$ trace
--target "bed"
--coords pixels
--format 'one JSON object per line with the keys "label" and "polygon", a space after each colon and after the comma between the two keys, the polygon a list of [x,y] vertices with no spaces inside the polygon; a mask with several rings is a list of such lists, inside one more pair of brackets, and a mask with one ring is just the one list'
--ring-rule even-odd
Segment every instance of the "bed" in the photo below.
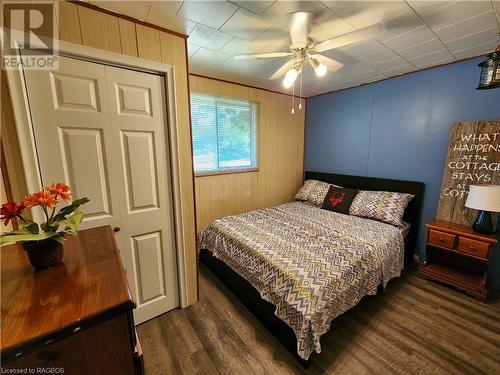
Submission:
{"label": "bed", "polygon": [[411,260],[413,247],[418,227],[424,185],[423,183],[311,172],[306,172],[305,179],[314,179],[356,189],[393,191],[413,194],[414,198],[406,209],[404,219],[408,225],[400,227],[377,221],[321,209],[307,202],[296,201],[277,206],[219,219],[207,227],[199,236],[200,259],[256,316],[304,366],[308,366],[311,354],[321,352],[320,337],[329,330],[332,320],[357,304],[364,296],[376,294],[379,286],[385,287],[392,278],[399,276],[405,264]]}

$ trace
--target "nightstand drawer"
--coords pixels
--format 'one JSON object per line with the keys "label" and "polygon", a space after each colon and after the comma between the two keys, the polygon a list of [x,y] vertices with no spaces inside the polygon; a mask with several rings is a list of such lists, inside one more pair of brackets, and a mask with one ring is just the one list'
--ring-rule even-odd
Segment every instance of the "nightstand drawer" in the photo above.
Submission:
{"label": "nightstand drawer", "polygon": [[474,232],[469,226],[456,224],[442,220],[434,220],[426,224],[428,230],[425,265],[419,267],[419,277],[448,284],[473,296],[482,302],[486,302],[488,298],[491,257],[498,241],[495,235],[485,235]]}
{"label": "nightstand drawer", "polygon": [[479,241],[464,237],[459,237],[458,250],[462,252],[476,256],[484,259],[488,259],[489,251],[489,244],[481,241]]}
{"label": "nightstand drawer", "polygon": [[456,236],[452,234],[447,233],[433,230],[429,230],[428,241],[429,243],[449,248],[453,249],[454,247],[455,240]]}

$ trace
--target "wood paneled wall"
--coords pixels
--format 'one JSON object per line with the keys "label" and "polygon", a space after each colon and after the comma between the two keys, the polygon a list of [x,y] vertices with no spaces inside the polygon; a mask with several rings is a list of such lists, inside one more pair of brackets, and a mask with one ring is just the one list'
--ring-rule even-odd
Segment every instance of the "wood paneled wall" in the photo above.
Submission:
{"label": "wood paneled wall", "polygon": [[190,75],[190,92],[197,92],[247,100],[256,102],[258,106],[258,120],[257,124],[258,144],[258,171],[254,172],[200,176],[195,177],[197,228],[198,232],[215,219],[226,215],[230,215],[291,201],[303,182],[303,171],[305,115],[305,100],[302,100],[303,109],[294,115],[290,114],[291,104],[291,97],[286,95]]}
{"label": "wood paneled wall", "polygon": [[[3,203],[9,200],[9,198],[7,192],[7,187],[4,181],[3,174],[4,173],[0,173],[0,194],[1,202]],[[12,230],[12,222],[11,220],[7,226],[3,225],[0,225],[0,233],[3,233],[8,232]],[[3,172],[3,171],[4,170],[0,171]]]}
{"label": "wood paneled wall", "polygon": [[15,126],[10,95],[7,83],[6,74],[3,69],[1,72],[1,123],[1,141],[3,154],[2,155],[3,159],[1,163],[4,180],[9,191],[12,195],[11,199],[17,202],[21,201],[27,194],[26,182],[22,166],[21,167],[19,142]]}
{"label": "wood paneled wall", "polygon": [[[73,43],[169,64],[174,65],[175,75],[176,113],[177,137],[176,142],[180,156],[178,164],[180,175],[180,186],[183,224],[182,235],[185,250],[183,267],[188,279],[186,300],[188,305],[197,301],[197,285],[195,220],[193,192],[192,162],[188,91],[187,59],[185,38],[142,24],[78,4],[66,2],[60,2],[56,15],[58,22],[59,39]],[[10,159],[15,159],[17,155],[9,155]],[[4,125],[14,127],[13,123]],[[5,102],[2,97],[2,108]]]}

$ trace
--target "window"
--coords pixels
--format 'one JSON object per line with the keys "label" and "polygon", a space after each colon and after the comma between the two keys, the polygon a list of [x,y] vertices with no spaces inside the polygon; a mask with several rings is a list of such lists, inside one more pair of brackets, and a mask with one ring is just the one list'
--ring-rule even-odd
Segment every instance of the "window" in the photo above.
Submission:
{"label": "window", "polygon": [[256,168],[256,104],[247,101],[231,99],[196,93],[191,93],[191,112],[193,145],[194,167],[195,172],[222,172],[226,171]]}

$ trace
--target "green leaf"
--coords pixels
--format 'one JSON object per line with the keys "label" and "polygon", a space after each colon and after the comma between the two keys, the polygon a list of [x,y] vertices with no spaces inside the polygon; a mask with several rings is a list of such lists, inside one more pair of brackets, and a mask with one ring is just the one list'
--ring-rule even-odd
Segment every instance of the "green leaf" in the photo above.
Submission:
{"label": "green leaf", "polygon": [[68,214],[69,215],[77,209],[82,205],[90,201],[89,200],[88,198],[84,197],[85,198],[78,199],[72,202],[71,204],[60,209],[58,213],[54,216],[53,221],[57,221],[64,220]]}
{"label": "green leaf", "polygon": [[76,226],[77,227],[80,225],[83,220],[83,216],[84,216],[82,212],[80,211],[78,211],[74,213],[68,220],[72,221]]}
{"label": "green leaf", "polygon": [[25,232],[23,233],[17,233],[13,234],[11,233],[4,235],[0,236],[0,245],[4,245],[13,243],[17,242],[32,241],[37,241],[53,237],[59,234],[56,233],[46,232],[35,234]]}
{"label": "green leaf", "polygon": [[[49,238],[52,238],[61,243],[65,242],[64,234],[76,234],[78,227],[81,223],[84,215],[81,211],[74,211],[81,204],[79,204],[71,210],[73,213],[70,217],[66,218],[63,216],[61,220],[53,221],[50,226],[47,226],[47,231],[39,233],[39,226],[35,223],[24,226],[17,230],[4,234],[0,236],[0,246],[17,242],[32,241],[37,241]],[[88,202],[88,199],[85,198],[74,202]],[[59,228],[63,228],[62,229],[58,231]]]}
{"label": "green leaf", "polygon": [[37,234],[39,233],[39,229],[37,224],[36,223],[32,223],[28,225],[22,225],[21,224],[20,229],[11,231],[3,234],[3,235],[8,236],[6,235],[25,234]]}
{"label": "green leaf", "polygon": [[83,219],[83,213],[79,211],[77,211],[67,219],[60,220],[53,222],[52,226],[56,227],[58,228],[62,226],[63,227],[62,232],[69,234],[75,234],[77,231],[78,226],[79,226]]}
{"label": "green leaf", "polygon": [[76,205],[79,206],[89,202],[91,200],[86,197],[84,197],[79,199],[78,199],[72,202],[72,205]]}
{"label": "green leaf", "polygon": [[83,219],[83,213],[81,212],[76,212],[66,220],[68,225],[66,229],[69,233],[73,234],[77,232],[77,229]]}
{"label": "green leaf", "polygon": [[19,230],[14,230],[4,234],[1,235],[4,236],[18,234],[23,234],[30,233],[23,229],[17,229]]}
{"label": "green leaf", "polygon": [[63,236],[65,235],[55,235],[57,236],[53,236],[52,239],[62,244],[64,244],[66,241],[65,237]]}
{"label": "green leaf", "polygon": [[39,232],[39,228],[38,224],[34,223],[32,223],[30,224],[25,226],[22,228],[33,234],[38,234]]}

